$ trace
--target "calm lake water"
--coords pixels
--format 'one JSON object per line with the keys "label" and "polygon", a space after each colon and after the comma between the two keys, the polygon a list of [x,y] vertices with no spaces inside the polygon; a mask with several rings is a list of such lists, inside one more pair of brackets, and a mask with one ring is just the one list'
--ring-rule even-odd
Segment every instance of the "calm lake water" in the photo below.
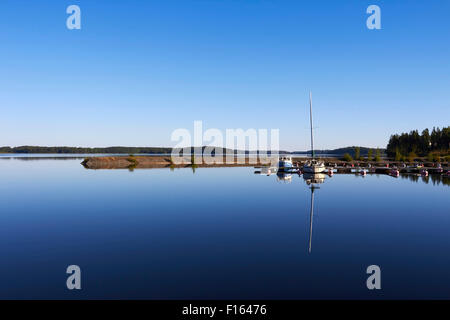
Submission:
{"label": "calm lake water", "polygon": [[[88,170],[81,167],[79,159],[55,160],[0,159],[0,298],[43,298],[70,299],[74,298],[235,299],[393,298],[450,298],[450,186],[439,177],[408,177],[337,175],[326,179],[314,193],[314,209],[311,242],[310,237],[310,208],[312,191],[301,176],[293,175],[290,181],[278,181],[279,177],[254,174],[255,168],[211,168],[193,169],[103,170]],[[66,289],[66,267],[71,264],[80,265],[82,272],[82,291]],[[373,264],[381,266],[381,290],[369,291],[366,286],[366,268]]]}

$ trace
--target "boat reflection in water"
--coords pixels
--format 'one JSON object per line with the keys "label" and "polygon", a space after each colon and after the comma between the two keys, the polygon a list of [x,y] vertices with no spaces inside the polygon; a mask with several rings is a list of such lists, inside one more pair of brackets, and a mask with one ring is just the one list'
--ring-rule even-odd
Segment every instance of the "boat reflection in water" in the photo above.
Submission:
{"label": "boat reflection in water", "polygon": [[[320,184],[324,183],[326,176],[326,174],[322,173],[315,173],[317,174],[309,173],[304,173],[303,176],[303,178],[307,184],[311,186],[311,188],[316,184]],[[318,188],[318,186],[314,186],[317,188]]]}
{"label": "boat reflection in water", "polygon": [[[312,240],[313,226],[314,204],[314,194],[315,190],[320,189],[319,184],[324,183],[327,175],[323,173],[303,173],[303,178],[311,191],[310,214],[309,237],[308,252],[311,253],[312,249]],[[288,172],[279,171],[276,173],[278,182],[291,183],[292,181],[293,174]],[[270,170],[270,168],[261,168],[261,170],[254,173],[269,175],[273,174],[273,171]],[[332,173],[327,176],[332,177]]]}
{"label": "boat reflection in water", "polygon": [[277,181],[287,183],[291,183],[292,181],[292,174],[290,173],[279,171],[277,173]]}
{"label": "boat reflection in water", "polygon": [[310,218],[309,239],[308,252],[311,253],[312,249],[312,241],[313,225],[314,203],[314,191],[321,188],[317,185],[323,183],[324,183],[326,176],[327,175],[318,173],[320,174],[304,173],[303,177],[309,187],[311,191],[310,213]]}
{"label": "boat reflection in water", "polygon": [[[303,178],[311,191],[311,201],[309,213],[309,231],[308,252],[311,253],[312,249],[312,235],[313,231],[314,209],[314,190],[320,189],[319,184],[325,183],[326,174],[322,173],[303,173]],[[293,174],[288,172],[278,171],[277,174],[277,182],[291,183]],[[262,170],[254,173],[270,175],[274,173],[270,168],[262,168]],[[333,175],[327,175],[330,177]]]}
{"label": "boat reflection in water", "polygon": [[268,176],[273,175],[277,173],[278,169],[277,167],[270,167],[264,166],[254,172],[256,174],[262,175],[266,175]]}

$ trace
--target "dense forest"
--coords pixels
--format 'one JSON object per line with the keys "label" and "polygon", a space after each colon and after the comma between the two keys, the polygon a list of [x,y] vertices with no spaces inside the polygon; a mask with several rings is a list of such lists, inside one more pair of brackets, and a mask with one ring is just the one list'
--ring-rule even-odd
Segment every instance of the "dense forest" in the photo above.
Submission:
{"label": "dense forest", "polygon": [[441,129],[437,128],[433,128],[431,132],[427,129],[423,130],[421,134],[419,134],[418,130],[414,130],[408,133],[395,134],[390,137],[386,152],[389,157],[393,157],[397,160],[401,160],[405,158],[413,158],[419,156],[427,156],[431,158],[434,156],[443,156],[448,155],[450,146],[450,127],[445,127]]}

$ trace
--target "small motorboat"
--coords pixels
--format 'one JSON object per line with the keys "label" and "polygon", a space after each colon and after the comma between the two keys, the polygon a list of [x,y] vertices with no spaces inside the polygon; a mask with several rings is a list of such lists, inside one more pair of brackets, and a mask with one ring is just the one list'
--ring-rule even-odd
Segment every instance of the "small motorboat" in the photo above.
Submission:
{"label": "small motorboat", "polygon": [[327,173],[330,177],[333,176],[334,172],[333,171],[330,167],[327,172]]}
{"label": "small motorboat", "polygon": [[367,170],[363,169],[359,171],[359,174],[363,176],[366,176],[367,172]]}
{"label": "small motorboat", "polygon": [[284,156],[279,158],[278,169],[279,172],[291,172],[295,171],[295,167],[293,166],[292,159],[291,157]]}

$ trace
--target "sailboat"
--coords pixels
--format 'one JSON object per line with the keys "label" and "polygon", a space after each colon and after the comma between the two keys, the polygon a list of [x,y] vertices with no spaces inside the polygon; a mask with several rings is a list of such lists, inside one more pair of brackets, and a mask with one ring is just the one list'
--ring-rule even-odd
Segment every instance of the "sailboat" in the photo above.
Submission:
{"label": "sailboat", "polygon": [[324,163],[316,159],[315,160],[313,133],[313,128],[312,107],[312,94],[310,91],[310,116],[311,138],[311,155],[312,159],[305,164],[303,168],[303,172],[308,173],[314,173],[312,174],[320,173],[324,172],[326,168],[325,167]]}

